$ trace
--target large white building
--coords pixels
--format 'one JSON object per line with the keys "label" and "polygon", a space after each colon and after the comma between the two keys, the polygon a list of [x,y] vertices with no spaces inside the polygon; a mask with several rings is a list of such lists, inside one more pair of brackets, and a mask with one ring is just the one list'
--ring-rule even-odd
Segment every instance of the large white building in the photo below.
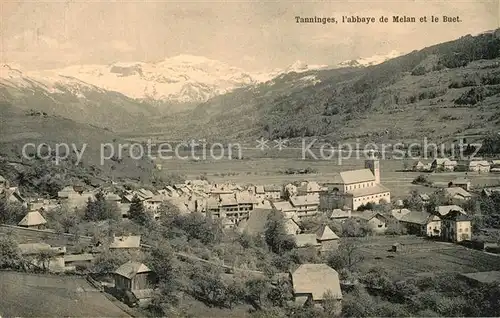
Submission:
{"label": "large white building", "polygon": [[372,154],[369,158],[365,160],[365,169],[354,170],[341,172],[330,183],[330,187],[335,191],[342,195],[344,199],[344,205],[350,209],[355,210],[359,207],[368,203],[380,204],[390,202],[390,191],[380,183],[380,161]]}

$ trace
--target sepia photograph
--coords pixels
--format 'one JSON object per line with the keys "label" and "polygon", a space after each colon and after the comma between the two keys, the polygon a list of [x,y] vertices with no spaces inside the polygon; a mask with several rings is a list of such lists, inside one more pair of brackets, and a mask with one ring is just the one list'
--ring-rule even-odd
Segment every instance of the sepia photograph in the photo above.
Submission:
{"label": "sepia photograph", "polygon": [[500,317],[500,0],[185,0],[1,0],[0,13],[0,317],[358,318],[371,317]]}

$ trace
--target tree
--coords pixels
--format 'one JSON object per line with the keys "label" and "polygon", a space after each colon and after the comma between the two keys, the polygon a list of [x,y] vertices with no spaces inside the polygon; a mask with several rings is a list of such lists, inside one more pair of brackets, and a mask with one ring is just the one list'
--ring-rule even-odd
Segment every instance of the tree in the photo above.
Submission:
{"label": "tree", "polygon": [[44,272],[48,271],[50,268],[50,264],[51,260],[56,256],[55,252],[51,249],[44,249],[40,251],[39,251],[37,255],[36,256],[36,260],[39,265],[40,263]]}
{"label": "tree", "polygon": [[292,288],[289,282],[289,280],[280,278],[274,285],[269,292],[268,297],[274,306],[280,307],[284,307],[287,301],[291,299],[293,295],[292,294]]}
{"label": "tree", "polygon": [[226,287],[222,281],[221,274],[222,276],[222,271],[219,267],[209,266],[200,266],[194,270],[191,276],[193,287],[194,292],[197,296],[201,298],[206,302],[210,304],[220,306],[224,305],[227,299],[227,291]]}
{"label": "tree", "polygon": [[341,307],[340,303],[334,296],[331,292],[332,291],[327,291],[329,292],[325,293],[323,302],[324,314],[328,317],[334,317],[338,316],[341,309]]}
{"label": "tree", "polygon": [[346,269],[352,272],[355,267],[364,260],[364,258],[359,249],[359,242],[355,240],[342,240],[339,246],[338,250],[331,252],[327,258],[327,262],[329,266],[336,270]]}
{"label": "tree", "polygon": [[12,203],[8,203],[3,195],[0,194],[0,224],[16,225],[20,222],[27,212],[25,208],[18,204]]}
{"label": "tree", "polygon": [[85,212],[85,219],[89,221],[100,221],[110,219],[119,219],[119,214],[118,207],[111,203],[106,201],[103,193],[101,191],[95,195],[95,201],[89,198],[87,202],[87,206]]}
{"label": "tree", "polygon": [[281,212],[274,210],[268,215],[268,217],[265,228],[265,238],[266,242],[269,247],[273,252],[281,255],[285,252],[291,250],[295,247],[295,243],[292,237],[287,235],[284,222],[284,218]]}
{"label": "tree", "polygon": [[266,278],[255,278],[248,280],[245,285],[248,292],[248,298],[256,304],[261,307],[263,302],[264,296],[268,295],[270,289],[270,285],[268,279]]}
{"label": "tree", "polygon": [[146,212],[143,204],[139,197],[136,195],[133,196],[129,210],[129,218],[135,222],[141,225],[145,225],[149,223],[151,221],[151,217]]}
{"label": "tree", "polygon": [[383,294],[387,296],[392,295],[392,281],[390,280],[388,272],[384,268],[380,267],[372,267],[362,279],[362,282],[368,287],[374,289],[380,290]]}
{"label": "tree", "polygon": [[8,235],[6,236],[0,236],[0,268],[14,269],[19,267],[22,259],[21,257],[21,253],[18,246],[17,242]]}
{"label": "tree", "polygon": [[106,251],[101,253],[94,259],[92,267],[92,272],[100,274],[107,274],[111,273],[126,262],[128,261],[130,256],[123,252],[117,251]]}
{"label": "tree", "polygon": [[409,209],[414,210],[421,211],[423,208],[424,204],[417,190],[412,190],[409,197],[403,200],[404,206]]}

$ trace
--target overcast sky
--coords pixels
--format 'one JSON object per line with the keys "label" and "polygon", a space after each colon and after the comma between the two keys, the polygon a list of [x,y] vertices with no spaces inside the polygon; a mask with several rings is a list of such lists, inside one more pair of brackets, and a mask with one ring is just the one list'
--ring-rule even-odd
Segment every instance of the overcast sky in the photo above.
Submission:
{"label": "overcast sky", "polygon": [[[180,54],[200,55],[219,60],[249,70],[264,70],[284,67],[299,59],[310,64],[334,64],[340,61],[379,54],[385,54],[393,50],[407,52],[467,35],[498,28],[500,14],[498,0],[442,1],[395,0],[391,1],[318,1],[314,2],[298,1],[261,1],[257,2],[229,1],[119,1],[109,2],[105,0],[65,1],[27,1],[23,3],[0,0],[0,34],[1,40],[0,61],[19,64],[26,69],[43,69],[75,64],[105,64],[117,61],[138,61],[151,62]],[[462,23],[377,24],[373,25],[349,24],[296,24],[295,16],[311,17],[315,16],[340,18],[344,15],[374,16],[378,20],[380,16],[409,15],[417,17],[435,15],[461,16]]]}

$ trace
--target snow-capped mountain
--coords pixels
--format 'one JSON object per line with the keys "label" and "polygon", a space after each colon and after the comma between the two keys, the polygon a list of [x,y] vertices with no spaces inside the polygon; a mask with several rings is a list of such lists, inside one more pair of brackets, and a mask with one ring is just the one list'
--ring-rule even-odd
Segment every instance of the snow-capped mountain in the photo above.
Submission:
{"label": "snow-capped mountain", "polygon": [[29,77],[45,81],[59,81],[63,78],[73,78],[100,88],[121,93],[131,98],[151,101],[177,103],[197,103],[204,102],[215,96],[224,94],[237,88],[249,86],[268,81],[281,74],[292,72],[303,72],[313,69],[323,68],[327,66],[309,66],[302,62],[298,61],[283,70],[275,70],[271,72],[249,73],[239,68],[231,66],[222,62],[198,56],[188,55],[180,55],[154,63],[135,62],[125,63],[121,62],[108,65],[78,65],[47,71],[26,73]]}
{"label": "snow-capped mountain", "polygon": [[315,70],[319,70],[333,68],[327,65],[309,65],[302,61],[298,60],[294,62],[294,63],[283,69],[275,69],[270,72],[264,72],[256,73],[252,74],[252,77],[261,83],[267,82],[272,80],[282,75],[294,72],[297,73],[301,73]]}
{"label": "snow-capped mountain", "polygon": [[371,57],[365,58],[359,58],[354,60],[350,60],[344,61],[338,64],[339,67],[363,67],[375,65],[380,64],[386,61],[400,56],[405,54],[394,50],[385,55],[375,55]]}
{"label": "snow-capped mountain", "polygon": [[[301,61],[297,61],[287,67],[266,72],[256,72],[252,73],[219,61],[200,56],[182,55],[171,57],[155,63],[137,62],[119,62],[106,65],[76,65],[54,70],[34,71],[24,72],[17,66],[10,66],[4,65],[0,70],[0,84],[10,87],[24,88],[35,87],[49,94],[56,94],[61,92],[73,94],[75,98],[85,99],[89,92],[116,92],[139,102],[143,101],[153,104],[168,104],[173,105],[196,104],[204,102],[213,97],[227,93],[237,88],[254,86],[261,83],[271,82],[289,73],[304,73],[310,71],[346,67],[358,67],[378,64],[402,54],[393,50],[388,54],[342,62],[335,66],[321,65],[309,65]],[[309,75],[301,82],[305,85],[318,82],[313,75]]]}

